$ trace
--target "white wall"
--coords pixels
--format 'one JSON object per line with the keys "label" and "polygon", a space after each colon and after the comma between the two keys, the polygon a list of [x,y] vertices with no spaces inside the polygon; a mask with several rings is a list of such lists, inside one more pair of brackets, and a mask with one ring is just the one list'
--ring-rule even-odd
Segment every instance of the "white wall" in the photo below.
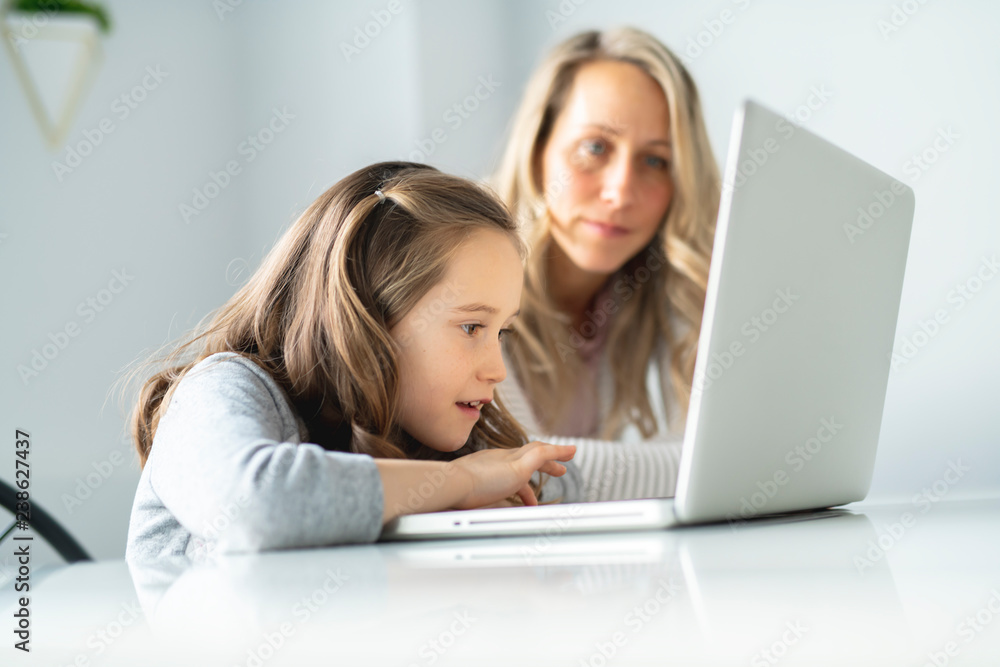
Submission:
{"label": "white wall", "polygon": [[[32,432],[32,496],[63,520],[97,558],[121,558],[138,467],[122,438],[123,414],[106,396],[122,366],[186,330],[232,295],[284,227],[325,187],[370,161],[411,157],[439,127],[446,134],[426,161],[466,176],[485,176],[495,161],[525,77],[544,49],[579,29],[632,23],[653,32],[679,53],[726,9],[735,17],[701,52],[686,56],[700,88],[714,149],[720,160],[725,153],[732,110],[746,94],[787,113],[804,104],[815,86],[833,93],[803,124],[915,187],[918,204],[898,330],[901,342],[942,307],[951,318],[911,361],[891,374],[873,498],[908,498],[941,477],[952,459],[973,467],[950,495],[997,494],[1000,484],[996,334],[1000,320],[1000,281],[989,282],[961,311],[948,301],[949,290],[974,276],[982,258],[1000,250],[991,197],[999,139],[991,124],[1000,111],[1000,61],[992,41],[1000,24],[1000,9],[983,1],[926,3],[896,32],[883,39],[876,22],[890,18],[893,2],[796,3],[791,0],[686,3],[634,2],[460,2],[456,0],[403,0],[400,11],[349,61],[340,49],[389,2],[245,2],[220,19],[209,2],[140,5],[106,1],[115,25],[104,45],[104,62],[66,141],[74,146],[106,116],[117,128],[61,183],[51,167],[66,151],[46,149],[5,53],[0,58],[0,89],[0,277],[10,288],[3,294],[5,369],[0,382],[1,423],[12,453],[15,427]],[[177,209],[232,159],[242,171],[187,225]],[[119,121],[110,109],[113,100],[140,82],[148,65],[169,73],[128,118]],[[71,321],[82,328],[37,377],[23,383],[17,370]],[[79,505],[67,508],[64,497],[117,450],[128,458]],[[238,147],[268,124],[276,107],[296,116],[251,163]],[[80,302],[98,295],[118,269],[135,277],[91,322],[76,310]],[[959,137],[919,179],[906,165],[913,155],[931,147],[939,128],[951,128]],[[457,125],[443,115],[474,92],[481,75],[501,84]],[[0,478],[13,479],[13,461],[0,465]],[[561,6],[568,17],[550,26]]]}

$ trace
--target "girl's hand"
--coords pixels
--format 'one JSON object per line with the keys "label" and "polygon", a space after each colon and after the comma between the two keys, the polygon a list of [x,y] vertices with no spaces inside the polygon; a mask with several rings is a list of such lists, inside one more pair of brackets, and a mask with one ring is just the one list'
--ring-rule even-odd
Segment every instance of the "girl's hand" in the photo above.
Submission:
{"label": "girl's hand", "polygon": [[562,476],[567,468],[557,461],[569,461],[574,456],[576,448],[572,445],[554,445],[535,441],[516,449],[492,449],[476,452],[459,458],[452,462],[467,480],[466,491],[455,505],[455,509],[472,509],[495,504],[514,494],[520,497],[525,505],[538,505],[537,500],[528,483],[536,471],[555,476]]}

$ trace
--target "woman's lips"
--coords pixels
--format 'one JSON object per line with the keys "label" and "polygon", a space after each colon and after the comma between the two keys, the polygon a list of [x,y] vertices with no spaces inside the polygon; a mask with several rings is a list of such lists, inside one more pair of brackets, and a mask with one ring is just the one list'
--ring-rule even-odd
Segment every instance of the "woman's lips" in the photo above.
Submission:
{"label": "woman's lips", "polygon": [[583,224],[594,233],[603,238],[618,238],[629,234],[629,229],[608,223],[588,220],[584,220]]}

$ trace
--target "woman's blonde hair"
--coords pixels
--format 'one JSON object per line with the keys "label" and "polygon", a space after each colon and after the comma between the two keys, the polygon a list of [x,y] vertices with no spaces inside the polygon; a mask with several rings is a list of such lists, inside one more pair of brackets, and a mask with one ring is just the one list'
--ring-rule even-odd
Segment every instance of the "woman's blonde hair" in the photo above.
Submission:
{"label": "woman's blonde hair", "polygon": [[216,352],[231,351],[247,357],[265,369],[285,391],[308,430],[309,441],[330,449],[363,453],[382,458],[453,458],[484,447],[511,448],[525,444],[525,433],[498,401],[485,405],[465,447],[444,457],[412,440],[397,425],[399,386],[398,346],[388,332],[444,274],[449,260],[472,232],[486,228],[507,234],[523,258],[523,246],[510,214],[496,196],[476,184],[417,163],[389,162],[376,164],[349,175],[319,196],[283,235],[250,279],[232,298],[163,358],[146,363],[130,375],[137,378],[149,365],[160,369],[143,383],[129,423],[142,467],[148,459],[158,423],[168,406],[172,392],[192,366]]}
{"label": "woman's blonde hair", "polygon": [[653,36],[631,27],[600,32],[592,31],[578,34],[556,46],[531,77],[514,120],[506,151],[495,176],[496,188],[527,232],[529,249],[521,313],[507,348],[514,371],[544,426],[549,427],[563,415],[582,366],[578,355],[561,352],[573,349],[569,316],[558,311],[546,289],[546,259],[552,239],[545,192],[562,186],[556,180],[542,186],[541,157],[555,122],[565,104],[577,72],[589,62],[620,61],[638,66],[662,87],[668,105],[672,148],[671,175],[676,189],[663,221],[650,246],[624,265],[618,278],[632,280],[606,339],[615,392],[608,418],[602,426],[601,437],[614,438],[627,423],[634,423],[646,439],[658,430],[645,382],[648,365],[663,343],[669,351],[670,381],[683,418],[689,402],[720,193],[720,178],[705,128],[696,84],[677,57]]}

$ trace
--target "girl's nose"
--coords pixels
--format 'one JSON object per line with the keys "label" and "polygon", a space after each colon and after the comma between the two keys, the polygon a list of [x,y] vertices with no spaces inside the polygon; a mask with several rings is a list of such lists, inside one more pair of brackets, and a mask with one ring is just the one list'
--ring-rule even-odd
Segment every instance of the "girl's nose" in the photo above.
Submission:
{"label": "girl's nose", "polygon": [[480,379],[487,382],[495,384],[501,382],[505,379],[507,374],[502,354],[502,345],[498,339],[491,343],[483,353],[484,356],[480,368]]}

